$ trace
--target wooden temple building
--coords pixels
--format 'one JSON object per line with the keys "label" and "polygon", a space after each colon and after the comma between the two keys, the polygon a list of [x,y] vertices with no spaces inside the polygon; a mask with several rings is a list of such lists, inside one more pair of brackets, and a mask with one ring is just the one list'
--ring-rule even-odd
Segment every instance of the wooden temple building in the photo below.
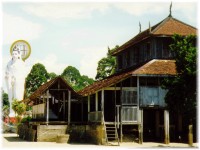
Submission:
{"label": "wooden temple building", "polygon": [[[172,37],[175,33],[184,36],[197,34],[197,29],[172,17],[170,13],[170,15],[157,24],[143,31],[119,47],[113,54],[117,59],[117,73],[103,80],[98,81],[79,92],[79,94],[88,98],[88,122],[103,122],[105,130],[105,134],[108,141],[114,139],[120,138],[120,141],[123,141],[123,135],[127,134],[133,134],[134,131],[138,132],[139,143],[146,141],[158,141],[168,143],[175,138],[175,130],[182,131],[181,122],[176,126],[173,114],[169,113],[164,99],[167,92],[167,90],[161,88],[162,80],[167,77],[172,77],[177,74],[176,69],[175,60],[173,60],[174,54],[170,52],[169,46],[172,42]],[[113,133],[109,132],[112,125]]]}
{"label": "wooden temple building", "polygon": [[[185,36],[192,34],[197,35],[197,29],[172,17],[170,13],[170,15],[157,24],[143,31],[141,31],[134,37],[119,47],[113,54],[117,59],[117,72],[114,74],[100,81],[95,82],[77,93],[60,77],[58,77],[44,84],[30,96],[30,102],[32,105],[33,120],[32,122],[33,128],[38,128],[39,133],[39,126],[43,124],[47,125],[60,124],[77,127],[82,125],[81,129],[84,130],[84,133],[89,133],[90,137],[96,137],[99,143],[106,143],[112,140],[123,141],[124,135],[134,135],[139,139],[139,143],[146,141],[158,141],[168,143],[174,138],[174,130],[182,130],[181,125],[176,125],[172,114],[169,113],[164,98],[167,92],[167,90],[161,88],[162,80],[167,77],[172,77],[177,74],[175,65],[174,54],[169,51],[169,46],[172,42],[172,37],[175,33]],[[42,141],[38,137],[37,141]]]}

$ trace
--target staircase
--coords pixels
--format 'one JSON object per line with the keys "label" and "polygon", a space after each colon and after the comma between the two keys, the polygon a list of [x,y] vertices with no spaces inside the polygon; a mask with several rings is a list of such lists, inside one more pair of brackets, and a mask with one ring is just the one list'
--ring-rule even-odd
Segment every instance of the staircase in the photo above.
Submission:
{"label": "staircase", "polygon": [[113,143],[115,142],[116,143],[117,142],[118,147],[119,145],[119,140],[117,131],[116,124],[112,123],[114,124],[106,123],[105,124],[105,128],[107,140],[108,144],[111,145],[117,145]]}

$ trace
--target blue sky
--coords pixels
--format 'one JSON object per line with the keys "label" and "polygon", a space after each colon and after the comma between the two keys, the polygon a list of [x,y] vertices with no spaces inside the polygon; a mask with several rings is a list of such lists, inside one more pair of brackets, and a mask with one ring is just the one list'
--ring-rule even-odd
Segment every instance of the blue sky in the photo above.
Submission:
{"label": "blue sky", "polygon": [[[108,45],[111,49],[117,45],[121,45],[139,33],[139,21],[144,31],[149,25],[149,21],[152,26],[164,19],[169,15],[169,8],[171,1],[166,1],[162,2],[156,1],[128,2],[102,2],[94,3],[88,2],[78,2],[74,3],[64,2],[59,3],[53,2],[36,3],[30,2],[17,2],[2,3],[3,36],[2,51],[2,75],[4,75],[4,68],[11,57],[9,51],[11,44],[15,41],[21,39],[28,41],[31,46],[32,50],[30,57],[26,61],[26,68],[28,73],[33,65],[38,62],[44,64],[48,72],[54,72],[60,75],[65,68],[70,65],[76,67],[81,73],[95,79],[97,64],[101,58],[106,56]],[[171,16],[197,28],[197,1],[181,1],[183,2],[173,1],[172,12]]]}

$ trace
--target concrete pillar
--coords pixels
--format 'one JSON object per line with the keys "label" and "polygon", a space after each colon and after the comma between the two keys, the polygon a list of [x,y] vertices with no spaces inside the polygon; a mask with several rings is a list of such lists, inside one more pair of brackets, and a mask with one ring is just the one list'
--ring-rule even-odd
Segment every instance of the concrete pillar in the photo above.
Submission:
{"label": "concrete pillar", "polygon": [[188,138],[188,142],[189,146],[193,146],[193,125],[189,125],[189,129]]}

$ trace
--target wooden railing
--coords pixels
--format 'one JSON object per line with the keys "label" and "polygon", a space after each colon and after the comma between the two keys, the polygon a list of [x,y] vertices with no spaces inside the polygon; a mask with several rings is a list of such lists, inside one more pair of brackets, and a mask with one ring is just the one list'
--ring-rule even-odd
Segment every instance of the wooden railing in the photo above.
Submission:
{"label": "wooden railing", "polygon": [[93,112],[89,112],[88,115],[88,121],[91,122],[101,122],[102,120],[102,111],[97,111]]}
{"label": "wooden railing", "polygon": [[122,122],[137,122],[138,120],[137,115],[138,117],[138,110],[137,106],[131,106],[133,107],[127,106],[123,106],[122,109]]}

